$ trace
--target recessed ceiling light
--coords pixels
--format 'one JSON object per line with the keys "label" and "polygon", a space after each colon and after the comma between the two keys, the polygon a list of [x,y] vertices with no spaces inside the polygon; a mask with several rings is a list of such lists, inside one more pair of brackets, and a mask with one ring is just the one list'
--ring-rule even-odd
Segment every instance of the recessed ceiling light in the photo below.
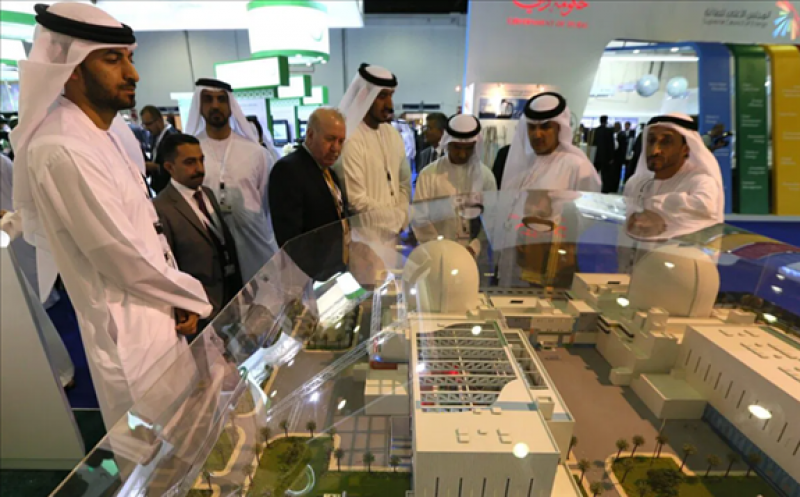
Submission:
{"label": "recessed ceiling light", "polygon": [[781,287],[775,286],[774,285],[770,287],[775,293],[780,294],[781,294],[783,290]]}
{"label": "recessed ceiling light", "polygon": [[777,279],[781,280],[785,280],[785,276],[781,274],[778,274],[776,275]]}

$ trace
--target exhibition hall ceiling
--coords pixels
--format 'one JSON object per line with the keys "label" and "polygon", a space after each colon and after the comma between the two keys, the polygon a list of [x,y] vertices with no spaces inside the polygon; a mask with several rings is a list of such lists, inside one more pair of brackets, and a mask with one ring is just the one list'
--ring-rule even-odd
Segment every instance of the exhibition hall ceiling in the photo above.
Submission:
{"label": "exhibition hall ceiling", "polygon": [[[93,3],[124,23],[139,31],[216,30],[247,29],[247,1],[232,0],[220,1],[188,1],[97,0],[96,2],[82,1],[80,3]],[[316,0],[326,6],[329,17],[329,28],[358,28],[363,26],[363,0]],[[29,0],[2,0],[2,10],[33,13],[33,6],[38,3],[51,4],[55,1]]]}

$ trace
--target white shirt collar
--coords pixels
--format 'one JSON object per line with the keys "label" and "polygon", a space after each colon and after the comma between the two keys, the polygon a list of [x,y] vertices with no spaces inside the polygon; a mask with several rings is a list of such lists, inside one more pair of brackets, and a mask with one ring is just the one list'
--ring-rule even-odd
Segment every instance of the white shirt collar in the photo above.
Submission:
{"label": "white shirt collar", "polygon": [[177,182],[173,177],[170,181],[174,188],[188,201],[194,202],[194,196],[196,192],[201,191],[202,187],[196,188],[198,189],[193,190]]}

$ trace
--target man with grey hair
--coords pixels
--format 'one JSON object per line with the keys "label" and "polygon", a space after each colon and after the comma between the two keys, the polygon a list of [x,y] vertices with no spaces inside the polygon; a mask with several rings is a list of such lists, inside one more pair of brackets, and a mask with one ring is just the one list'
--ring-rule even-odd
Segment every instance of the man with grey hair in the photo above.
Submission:
{"label": "man with grey hair", "polygon": [[[315,110],[310,117],[304,143],[293,152],[277,162],[271,171],[269,183],[269,201],[273,227],[278,245],[282,247],[293,238],[313,231],[326,239],[318,242],[337,247],[331,256],[338,262],[347,263],[346,240],[350,230],[347,223],[348,209],[347,199],[336,175],[330,170],[339,158],[346,135],[346,119],[336,108],[322,107]],[[299,247],[291,247],[289,251],[292,257],[309,275],[314,276],[315,269],[308,265],[321,263],[310,255],[312,251],[319,253],[317,244],[312,245],[306,265],[301,261],[305,258],[298,254]],[[342,241],[331,245],[333,238]],[[307,247],[313,244],[303,243]]]}

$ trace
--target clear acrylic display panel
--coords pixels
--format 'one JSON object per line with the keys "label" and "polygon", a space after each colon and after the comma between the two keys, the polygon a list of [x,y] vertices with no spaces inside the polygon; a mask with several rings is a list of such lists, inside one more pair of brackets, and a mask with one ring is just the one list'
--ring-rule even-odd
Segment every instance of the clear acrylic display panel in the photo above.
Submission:
{"label": "clear acrylic display panel", "polygon": [[[464,305],[447,298],[475,283],[464,273],[451,285],[446,274],[430,284],[431,265],[442,254],[429,248],[446,239],[473,249],[481,291],[477,306],[489,309],[496,297],[512,298],[503,305],[527,305],[533,297],[548,298],[560,311],[572,297],[574,274],[630,274],[634,264],[651,251],[678,246],[691,252],[669,251],[668,264],[682,265],[681,258],[704,257],[720,270],[720,286],[715,308],[737,307],[757,312],[759,325],[772,324],[796,348],[798,296],[799,250],[739,229],[723,225],[686,228],[665,213],[663,223],[632,226],[629,214],[641,210],[617,196],[535,191],[529,192],[490,192],[413,204],[409,212],[389,209],[350,218],[351,240],[345,245],[339,224],[325,227],[289,242],[192,343],[189,351],[158,378],[148,378],[151,387],[53,494],[58,496],[133,495],[320,495],[345,491],[350,495],[402,495],[414,489],[415,429],[410,415],[367,415],[399,391],[407,391],[408,410],[422,412],[457,412],[493,409],[509,381],[520,376],[531,403],[547,402],[537,392],[547,389],[564,407],[562,417],[578,423],[572,434],[615,430],[607,415],[587,416],[569,400],[582,396],[584,385],[565,383],[563,367],[549,367],[576,358],[584,370],[595,369],[598,385],[585,384],[587,398],[608,384],[609,369],[591,345],[583,348],[566,336],[554,341],[516,332],[520,318],[493,318],[491,313],[445,313],[438,332],[417,339],[404,381],[389,388],[365,386],[366,367],[378,372],[393,361],[379,356],[394,353],[383,345],[407,330],[424,328],[420,306],[444,310]],[[585,483],[606,477],[601,458],[592,452],[615,454],[616,446],[589,449],[595,437],[576,443],[570,465],[585,457],[594,464],[586,471]],[[638,422],[650,427],[642,451],[655,451],[652,435],[666,428],[640,401],[628,399]],[[475,383],[483,375],[465,363],[478,347],[491,357],[491,384]],[[615,302],[603,312],[613,319],[634,315],[626,295],[605,287]],[[414,237],[393,237],[390,228],[407,215]],[[506,488],[506,495],[538,495],[532,479],[527,492]],[[365,470],[379,474],[374,481],[347,477]],[[564,439],[556,441],[559,465],[565,463]],[[459,262],[435,267],[455,277]],[[459,493],[482,496],[480,489],[460,484]],[[414,376],[421,382],[418,405],[413,405]],[[725,463],[724,442],[714,441],[718,457]],[[423,256],[408,259],[413,248],[424,243]],[[627,439],[637,434],[634,427],[618,436]],[[699,460],[707,457],[698,434]],[[524,456],[511,463],[526,471]],[[578,490],[570,477],[568,493]],[[693,442],[692,433],[685,433],[685,443]],[[341,262],[346,249],[349,267]]]}

